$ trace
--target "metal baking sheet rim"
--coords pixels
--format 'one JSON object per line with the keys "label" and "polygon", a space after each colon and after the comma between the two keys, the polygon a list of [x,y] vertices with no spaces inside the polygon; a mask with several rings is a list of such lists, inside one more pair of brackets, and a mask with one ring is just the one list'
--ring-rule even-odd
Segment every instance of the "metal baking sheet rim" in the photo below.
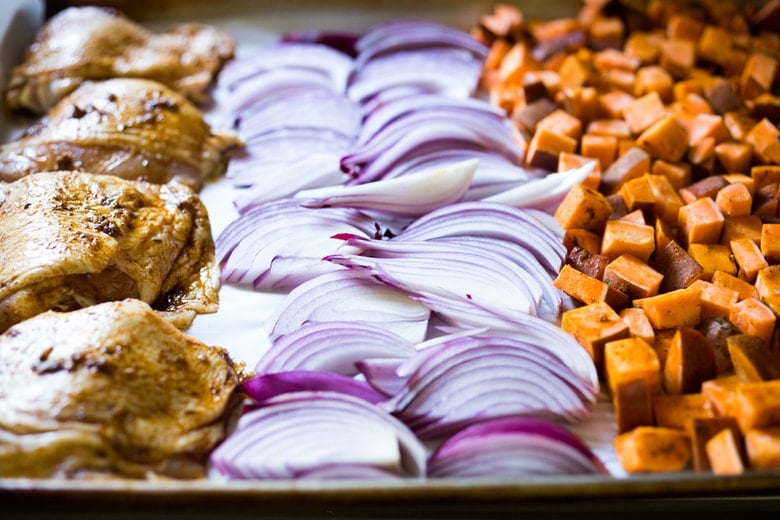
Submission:
{"label": "metal baking sheet rim", "polygon": [[[615,498],[662,499],[695,498],[720,500],[726,497],[773,497],[780,487],[780,472],[754,472],[739,476],[719,476],[691,472],[623,477],[534,477],[521,479],[481,479],[413,480],[378,484],[359,481],[223,481],[216,479],[197,481],[156,480],[148,481],[107,480],[103,481],[73,481],[61,479],[0,479],[0,503],[4,506],[36,504],[39,499],[56,497],[61,507],[87,498],[99,508],[102,500],[111,503],[120,498],[126,504],[175,504],[179,503],[213,505],[215,500],[248,503],[258,501],[287,507],[342,502],[354,505],[383,503],[395,508],[422,503],[447,505],[468,503],[475,505],[482,503],[495,507],[500,503],[555,502],[567,498],[583,501]],[[279,295],[267,295],[223,286],[221,312],[216,315],[199,316],[189,332],[207,343],[217,345],[224,339],[225,330],[242,331],[243,337],[234,337],[232,344],[245,346],[262,344],[266,340],[263,330],[263,324]],[[11,67],[20,60],[23,52],[32,40],[35,29],[44,21],[44,0],[4,0],[4,7],[0,12],[0,85],[5,85]],[[216,183],[206,187],[202,194],[207,207],[216,204],[226,211],[210,212],[215,236],[236,216],[225,203],[228,183]],[[0,118],[0,134],[5,141],[19,128],[3,114]],[[252,366],[252,356],[259,356],[256,349],[239,352],[237,356]],[[260,31],[253,44],[263,44],[273,33]],[[242,32],[238,37],[240,54],[242,38],[249,34],[245,23],[241,23]],[[372,9],[368,2],[363,2],[364,9]]]}

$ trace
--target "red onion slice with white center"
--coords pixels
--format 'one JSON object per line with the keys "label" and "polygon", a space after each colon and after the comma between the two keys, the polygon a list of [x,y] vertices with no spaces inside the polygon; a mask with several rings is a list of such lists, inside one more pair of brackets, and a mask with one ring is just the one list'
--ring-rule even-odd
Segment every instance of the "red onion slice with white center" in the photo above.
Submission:
{"label": "red onion slice with white center", "polygon": [[348,229],[360,235],[369,235],[377,230],[375,220],[355,210],[332,208],[312,209],[291,205],[269,205],[256,207],[241,215],[227,226],[215,241],[217,259],[221,266],[222,280],[226,283],[253,287],[254,289],[271,291],[288,290],[317,275],[335,270],[332,266],[321,258],[344,248],[342,242],[331,238],[332,234]]}
{"label": "red onion slice with white center", "polygon": [[425,337],[430,313],[428,308],[414,301],[404,292],[378,281],[362,272],[343,269],[315,277],[294,288],[285,298],[271,318],[272,329],[269,335],[272,341],[281,336],[289,333],[308,323],[330,321],[342,321],[346,320],[369,323],[393,332],[413,343],[418,343]]}
{"label": "red onion slice with white center", "polygon": [[356,33],[339,31],[327,31],[316,30],[312,31],[295,31],[283,33],[280,38],[280,42],[285,43],[312,43],[327,46],[354,58],[357,52],[355,48],[356,43],[360,35]]}
{"label": "red onion slice with white center", "polygon": [[428,476],[434,478],[509,478],[522,476],[545,475],[553,476],[566,475],[605,475],[604,466],[587,446],[575,435],[563,426],[546,420],[526,417],[511,417],[478,423],[460,431],[440,444],[429,459]]}
{"label": "red onion slice with white center", "polygon": [[294,197],[301,199],[303,205],[314,208],[321,207],[348,207],[384,213],[404,217],[416,217],[433,210],[460,200],[470,185],[477,167],[477,160],[468,160],[392,179],[348,186],[336,186],[300,191]]}
{"label": "red onion slice with white center", "polygon": [[476,58],[485,59],[487,55],[487,47],[467,33],[449,26],[423,21],[408,21],[403,24],[394,23],[392,28],[384,28],[378,25],[369,29],[364,37],[359,39],[355,45],[358,52],[355,61],[355,68],[359,69],[371,60],[381,55],[389,53],[412,49],[427,49],[443,47],[451,47],[471,52]]}
{"label": "red onion slice with white center", "polygon": [[402,360],[411,356],[417,351],[412,343],[391,331],[366,323],[358,323],[347,321],[332,321],[334,322],[311,323],[276,339],[262,356],[255,367],[255,372],[261,374],[294,370],[320,370],[353,377],[359,373],[356,363],[368,359],[377,358]]}
{"label": "red onion slice with white center", "polygon": [[402,85],[415,86],[450,97],[464,98],[471,97],[476,91],[482,67],[482,61],[469,52],[458,49],[425,49],[427,50],[401,51],[376,57],[354,72],[347,87],[347,95],[356,102],[362,103],[382,91]]}
{"label": "red onion slice with white center", "polygon": [[365,271],[385,283],[414,295],[425,296],[429,294],[452,299],[486,309],[510,319],[519,313],[536,314],[542,295],[534,292],[526,279],[527,272],[500,255],[461,244],[447,244],[431,242],[409,243],[399,243],[400,247],[386,246],[387,242],[363,240],[356,237],[348,237],[346,244],[357,248],[386,253],[381,256],[346,254],[329,255],[324,259],[354,270]]}
{"label": "red onion slice with white center", "polygon": [[459,236],[481,236],[506,240],[522,246],[534,254],[536,258],[549,272],[557,274],[564,262],[566,251],[558,232],[552,228],[540,213],[531,209],[514,208],[503,204],[480,201],[468,201],[449,205],[433,211],[415,220],[393,239],[398,241],[413,240],[428,240],[436,238]]}
{"label": "red onion slice with white center", "polygon": [[425,112],[431,110],[467,111],[483,117],[494,119],[498,121],[506,121],[506,114],[500,109],[486,101],[474,98],[456,99],[434,94],[419,94],[400,97],[386,102],[365,115],[362,127],[359,133],[358,143],[367,143],[371,138],[391,123],[411,113]]}
{"label": "red onion slice with white center", "polygon": [[400,126],[389,129],[387,135],[377,135],[375,140],[353,151],[341,159],[341,169],[353,178],[352,183],[363,183],[382,178],[398,164],[418,154],[440,150],[466,148],[493,152],[505,156],[509,161],[518,162],[522,156],[522,151],[510,133],[497,128],[490,129],[483,118],[468,118],[470,122],[460,121],[450,116],[442,118],[431,118],[420,121],[420,124],[411,124],[407,121],[398,123]]}
{"label": "red onion slice with white center", "polygon": [[353,138],[357,136],[361,126],[361,115],[357,105],[343,95],[325,90],[317,90],[296,92],[278,99],[273,103],[264,103],[258,108],[245,111],[239,119],[236,129],[238,135],[247,141],[257,136],[279,130],[294,128],[321,128]]}
{"label": "red onion slice with white center", "polygon": [[344,92],[349,75],[353,67],[353,59],[344,53],[325,45],[309,43],[288,43],[284,42],[270,47],[258,50],[253,54],[234,59],[225,64],[219,76],[218,84],[220,88],[234,90],[242,83],[246,81],[275,69],[299,69],[316,71],[321,75],[328,77],[335,91]]}
{"label": "red onion slice with white center", "polygon": [[[211,453],[211,464],[223,475],[231,479],[288,479],[305,478],[310,472],[314,473],[339,466],[344,470],[338,473],[345,479],[349,467],[367,466],[379,469],[378,477],[387,472],[409,478],[420,478],[426,474],[426,450],[418,438],[401,422],[366,401],[349,395],[324,391],[303,391],[279,395],[264,402],[262,407],[249,411],[242,416],[235,431]],[[355,476],[365,476],[373,472],[358,470]]]}
{"label": "red onion slice with white center", "polygon": [[573,186],[583,182],[592,171],[595,163],[590,162],[581,167],[564,172],[549,174],[542,178],[531,180],[518,186],[483,199],[487,202],[501,203],[520,208],[531,208],[548,212],[552,212],[559,206],[563,199]]}
{"label": "red onion slice with white center", "polygon": [[281,372],[267,373],[254,376],[243,383],[242,387],[248,396],[260,403],[281,394],[302,391],[325,391],[342,393],[354,396],[373,404],[385,401],[387,396],[377,391],[366,382],[344,375],[315,370],[291,370]]}

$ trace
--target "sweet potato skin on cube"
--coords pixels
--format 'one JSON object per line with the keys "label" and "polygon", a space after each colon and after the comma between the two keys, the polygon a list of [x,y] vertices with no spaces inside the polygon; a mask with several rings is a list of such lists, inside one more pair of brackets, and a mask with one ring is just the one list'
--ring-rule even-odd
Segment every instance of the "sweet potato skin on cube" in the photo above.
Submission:
{"label": "sweet potato skin on cube", "polygon": [[618,458],[623,468],[630,473],[649,473],[672,472],[680,471],[689,466],[691,457],[690,440],[686,433],[676,429],[644,426],[636,428],[617,436],[613,443]]}

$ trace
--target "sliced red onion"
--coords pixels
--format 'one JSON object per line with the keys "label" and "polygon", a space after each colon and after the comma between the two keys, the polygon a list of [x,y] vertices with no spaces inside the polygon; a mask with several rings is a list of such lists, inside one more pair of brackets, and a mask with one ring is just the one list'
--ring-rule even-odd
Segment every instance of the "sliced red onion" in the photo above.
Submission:
{"label": "sliced red onion", "polygon": [[460,200],[470,185],[478,164],[476,160],[468,160],[407,175],[399,178],[349,186],[336,186],[300,191],[294,196],[303,200],[302,204],[308,207],[350,207],[408,217],[415,217]]}
{"label": "sliced red onion", "polygon": [[357,368],[371,386],[381,392],[389,396],[395,395],[402,391],[408,377],[402,376],[398,373],[398,369],[403,361],[401,358],[376,358],[367,358],[356,363]]}
{"label": "sliced red onion", "polygon": [[[262,407],[247,412],[240,418],[236,430],[211,453],[211,463],[223,475],[231,479],[297,479],[341,468],[338,474],[343,478],[348,478],[348,468],[356,468],[355,478],[373,474],[383,478],[386,472],[409,478],[422,478],[426,472],[426,449],[413,433],[398,420],[362,399],[341,393],[324,391],[303,391],[279,395],[264,402]],[[376,472],[358,469],[362,467],[378,468]]]}
{"label": "sliced red onion", "polygon": [[377,25],[369,29],[364,36],[356,42],[355,47],[358,52],[355,61],[355,68],[359,69],[371,60],[383,54],[411,49],[427,49],[443,47],[451,47],[471,52],[476,58],[483,59],[487,56],[487,46],[473,38],[469,33],[448,26],[426,21],[416,21],[410,20],[403,23],[393,22],[390,27],[384,27]]}
{"label": "sliced red onion", "polygon": [[507,127],[501,123],[491,122],[482,117],[430,113],[428,118],[419,115],[409,116],[387,127],[370,142],[348,154],[341,161],[342,170],[354,178],[353,183],[369,182],[383,177],[397,164],[417,154],[446,149],[472,148],[497,153],[516,163],[522,159],[522,150]]}
{"label": "sliced red onion", "polygon": [[273,103],[264,103],[256,109],[248,110],[241,115],[236,132],[245,140],[274,131],[292,128],[321,128],[350,137],[356,137],[361,127],[361,114],[356,104],[341,94],[317,89],[310,91],[301,91],[282,98]]}
{"label": "sliced red onion", "polygon": [[559,231],[549,225],[549,217],[535,210],[515,208],[503,204],[480,201],[471,201],[452,204],[426,214],[413,222],[392,240],[428,240],[438,238],[461,236],[480,236],[505,240],[522,246],[534,254],[537,260],[551,273],[557,275],[564,262],[566,251],[562,243]]}
{"label": "sliced red onion", "polygon": [[424,306],[411,299],[406,293],[378,281],[359,271],[347,270],[337,270],[311,279],[294,288],[287,296],[271,318],[272,327],[269,336],[272,341],[283,335],[288,334],[305,324],[316,322],[349,320],[360,323],[369,323],[393,332],[413,343],[418,343],[425,337],[430,311]]}
{"label": "sliced red onion", "polygon": [[243,383],[242,388],[249,397],[260,403],[281,394],[302,391],[326,391],[343,393],[357,397],[373,404],[385,401],[387,397],[373,389],[367,382],[344,375],[315,370],[292,370],[283,372],[265,373],[254,376]]}
{"label": "sliced red onion", "polygon": [[221,265],[222,280],[227,283],[252,287],[256,289],[273,291],[288,290],[317,275],[334,270],[333,266],[321,260],[324,256],[336,252],[344,244],[330,236],[348,229],[357,234],[369,236],[376,230],[377,221],[355,210],[334,208],[312,209],[290,204],[282,205],[272,203],[267,205],[254,207],[229,224],[217,238],[215,242],[217,259]]}
{"label": "sliced red onion", "polygon": [[604,466],[587,446],[575,435],[563,426],[547,420],[528,417],[510,417],[478,423],[461,430],[440,444],[429,459],[428,476],[435,478],[476,478],[480,477],[501,478],[537,475],[560,475],[605,474]]}
{"label": "sliced red onion", "polygon": [[462,337],[438,343],[420,350],[417,355],[402,363],[397,370],[400,376],[409,374],[403,390],[381,406],[392,412],[414,430],[421,439],[429,439],[447,435],[477,421],[511,415],[520,415],[578,421],[588,416],[588,402],[595,402],[596,397],[588,383],[584,381],[564,362],[544,349],[517,339],[497,336],[493,337]]}
{"label": "sliced red onion", "polygon": [[[478,42],[469,34],[433,21],[417,19],[396,19],[385,21],[372,25],[355,43],[355,48],[358,54],[364,54],[372,48],[383,45],[389,39],[392,44],[396,41],[396,36],[402,36],[397,40],[404,39],[415,42],[429,40],[422,46],[435,46],[439,44],[445,44],[459,46],[466,48],[483,58],[487,55],[487,48],[482,44]],[[457,43],[449,43],[452,38],[457,39]]]}
{"label": "sliced red onion", "polygon": [[366,143],[389,124],[413,113],[426,112],[430,110],[455,112],[460,111],[472,112],[481,117],[489,118],[502,123],[506,122],[506,115],[502,110],[483,100],[474,98],[456,99],[434,94],[419,94],[415,95],[408,95],[383,103],[365,116],[358,140],[359,143]]}
{"label": "sliced red onion", "polygon": [[221,124],[233,127],[243,112],[253,106],[258,107],[262,103],[271,103],[278,99],[297,93],[319,90],[335,92],[340,92],[329,77],[318,71],[306,69],[273,69],[262,74],[250,78],[240,83],[235,90],[228,95],[224,103],[220,108]]}
{"label": "sliced red onion", "polygon": [[410,85],[408,84],[400,84],[380,91],[360,103],[361,108],[361,112],[365,118],[384,105],[391,102],[408,97],[422,95],[437,94],[437,89],[417,84]]}
{"label": "sliced red onion", "polygon": [[345,53],[323,44],[302,42],[284,42],[270,47],[261,49],[251,55],[242,56],[226,63],[219,75],[219,87],[234,90],[243,82],[260,75],[276,69],[299,69],[316,71],[321,75],[329,77],[334,90],[340,92],[345,92],[347,79],[353,67],[353,59]]}
{"label": "sliced red onion", "polygon": [[255,367],[255,372],[261,374],[294,370],[314,370],[325,371],[352,377],[359,373],[357,363],[367,359],[377,358],[390,359],[405,359],[417,352],[411,342],[391,331],[366,323],[359,323],[348,321],[332,321],[334,322],[311,323],[276,339],[262,356]]}
{"label": "sliced red onion", "polygon": [[529,181],[507,191],[493,195],[483,200],[487,202],[495,202],[521,208],[531,208],[543,211],[552,212],[559,206],[563,199],[573,186],[583,182],[593,169],[595,163],[589,163],[581,167],[564,172],[549,174],[542,178]]}
{"label": "sliced red onion", "polygon": [[330,47],[347,55],[354,58],[357,52],[355,46],[360,35],[348,32],[330,31],[298,31],[283,33],[280,39],[281,43],[314,43]]}
{"label": "sliced red onion", "polygon": [[381,91],[403,85],[411,85],[452,97],[464,98],[471,97],[476,91],[482,67],[482,61],[469,52],[458,49],[427,49],[421,50],[396,52],[386,55],[375,57],[354,73],[347,89],[348,96],[355,101],[361,103],[370,99]]}

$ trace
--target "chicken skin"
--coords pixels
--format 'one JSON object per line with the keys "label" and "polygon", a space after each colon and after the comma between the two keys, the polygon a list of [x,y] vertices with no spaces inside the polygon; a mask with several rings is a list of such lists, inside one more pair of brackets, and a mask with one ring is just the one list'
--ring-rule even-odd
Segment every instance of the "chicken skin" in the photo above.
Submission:
{"label": "chicken skin", "polygon": [[85,81],[122,77],[148,78],[167,85],[196,103],[202,103],[209,98],[208,90],[221,67],[235,53],[235,42],[228,34],[212,26],[196,24],[181,24],[164,33],[152,33],[115,10],[89,6],[68,8],[55,15],[41,28],[22,63],[13,68],[6,94],[6,106],[12,110],[27,110],[41,115]]}
{"label": "chicken skin", "polygon": [[61,101],[17,140],[0,146],[0,181],[12,181],[26,175],[42,171],[74,170],[109,174],[128,179],[144,179],[154,183],[164,183],[173,180],[182,181],[199,191],[206,179],[223,174],[231,151],[242,145],[233,133],[214,131],[204,119],[201,111],[180,95],[159,83],[150,80],[118,78],[104,81],[85,83]]}
{"label": "chicken skin", "polygon": [[127,181],[114,176],[77,172],[40,172],[0,186],[0,333],[14,324],[48,310],[73,310],[106,301],[137,298],[151,305],[178,327],[187,328],[198,313],[217,312],[220,282],[207,210],[195,192],[183,184],[158,185],[141,181]]}
{"label": "chicken skin", "polygon": [[128,299],[64,313],[51,310],[17,325],[0,335],[0,476],[44,478],[205,478],[208,453],[225,437],[235,423],[243,397],[239,384],[244,377],[223,348],[208,346],[178,330],[141,301]]}

